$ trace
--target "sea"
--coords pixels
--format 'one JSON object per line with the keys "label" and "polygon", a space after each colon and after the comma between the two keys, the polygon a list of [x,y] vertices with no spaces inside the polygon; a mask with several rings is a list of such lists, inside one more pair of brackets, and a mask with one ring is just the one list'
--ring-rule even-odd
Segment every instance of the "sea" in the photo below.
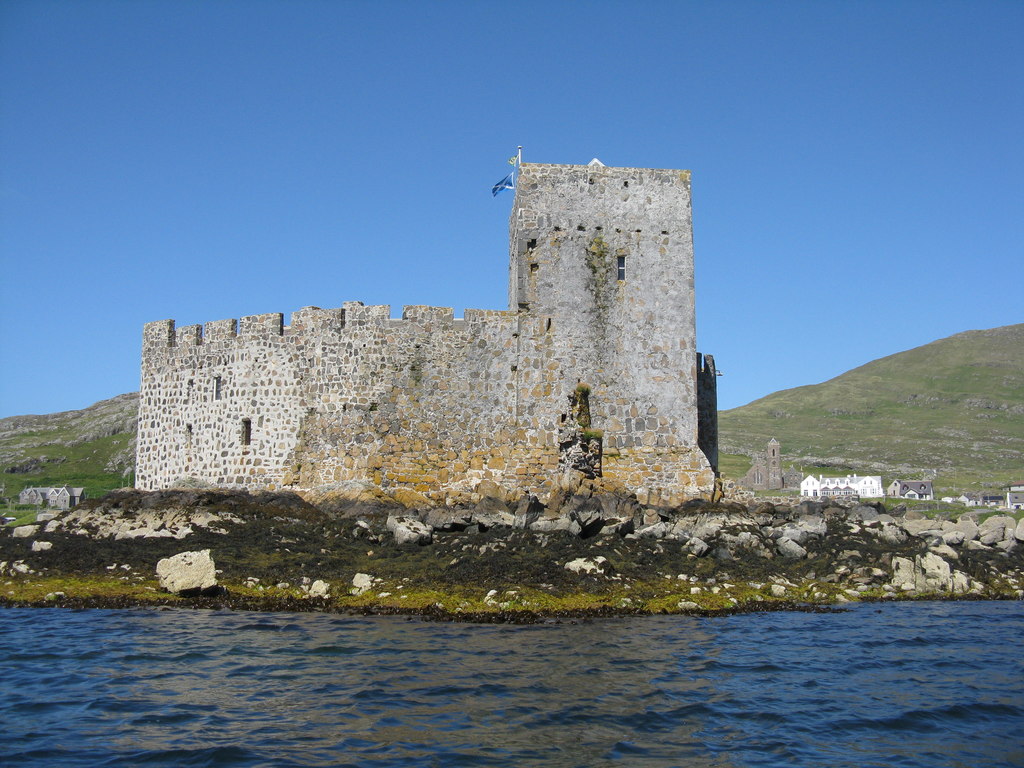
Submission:
{"label": "sea", "polygon": [[522,626],[432,622],[417,618],[190,610],[0,609],[0,764],[7,766],[539,766],[857,766],[985,767],[1024,766],[1024,602],[907,602],[853,605],[823,613],[779,612],[713,617],[664,616],[554,622]]}

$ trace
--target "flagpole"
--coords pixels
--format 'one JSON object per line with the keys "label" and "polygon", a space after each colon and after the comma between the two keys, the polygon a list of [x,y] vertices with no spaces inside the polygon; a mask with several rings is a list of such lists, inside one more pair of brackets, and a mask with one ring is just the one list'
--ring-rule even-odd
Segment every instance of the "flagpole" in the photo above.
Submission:
{"label": "flagpole", "polygon": [[514,165],[512,177],[513,189],[517,191],[516,182],[516,172],[521,164],[522,150],[521,144],[517,149],[516,163]]}

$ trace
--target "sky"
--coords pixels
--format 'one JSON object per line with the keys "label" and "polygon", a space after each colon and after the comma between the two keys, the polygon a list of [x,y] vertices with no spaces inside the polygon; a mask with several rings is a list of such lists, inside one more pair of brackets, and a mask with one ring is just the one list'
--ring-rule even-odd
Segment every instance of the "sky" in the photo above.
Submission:
{"label": "sky", "polygon": [[821,382],[866,362],[966,330],[1024,322],[1021,282],[1024,242],[1024,3],[1013,1],[786,2],[351,2],[320,0],[3,0],[0,17],[0,416],[71,410],[138,388],[142,324],[170,317],[182,325],[270,312],[290,313],[305,306],[335,307],[348,300],[390,305],[396,317],[404,304],[506,309],[510,193],[490,194],[520,144],[526,162],[690,169],[692,174],[698,347],[717,358],[720,408],[736,407],[780,389]]}

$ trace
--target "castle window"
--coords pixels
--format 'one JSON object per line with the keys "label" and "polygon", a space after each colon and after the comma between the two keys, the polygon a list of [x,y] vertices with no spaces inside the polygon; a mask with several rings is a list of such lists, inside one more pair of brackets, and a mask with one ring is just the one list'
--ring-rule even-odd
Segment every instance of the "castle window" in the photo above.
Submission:
{"label": "castle window", "polygon": [[185,442],[186,448],[191,448],[192,444],[193,434],[193,424],[187,424],[185,430]]}
{"label": "castle window", "polygon": [[626,277],[625,262],[625,256],[617,256],[617,281],[625,281]]}
{"label": "castle window", "polygon": [[214,379],[214,400],[222,400],[222,377],[217,375]]}
{"label": "castle window", "polygon": [[539,263],[534,262],[530,264],[530,269],[531,273],[536,273],[539,269]]}
{"label": "castle window", "polygon": [[241,429],[241,443],[243,446],[247,446],[251,444],[252,428],[251,420],[247,418],[242,420]]}
{"label": "castle window", "polygon": [[535,239],[530,239],[527,243],[527,248],[528,250],[532,250],[536,248],[537,246],[537,240]]}

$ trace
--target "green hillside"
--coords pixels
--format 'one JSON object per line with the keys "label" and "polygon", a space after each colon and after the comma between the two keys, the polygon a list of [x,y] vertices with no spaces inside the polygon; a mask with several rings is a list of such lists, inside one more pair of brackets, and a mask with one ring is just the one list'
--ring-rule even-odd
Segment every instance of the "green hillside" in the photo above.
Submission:
{"label": "green hillside", "polygon": [[720,414],[720,437],[723,454],[750,454],[775,436],[782,445],[784,458],[815,472],[848,468],[863,473],[882,474],[886,480],[901,477],[936,478],[937,489],[987,488],[1024,480],[1024,323],[987,330],[965,332],[871,362],[823,383],[781,391]]}
{"label": "green hillside", "polygon": [[58,486],[66,484],[85,487],[88,495],[94,497],[131,483],[134,458],[138,397],[136,393],[129,393],[99,402],[85,409],[45,415],[18,416],[0,419],[0,485],[4,486],[2,496],[16,500],[19,492],[26,486]]}

